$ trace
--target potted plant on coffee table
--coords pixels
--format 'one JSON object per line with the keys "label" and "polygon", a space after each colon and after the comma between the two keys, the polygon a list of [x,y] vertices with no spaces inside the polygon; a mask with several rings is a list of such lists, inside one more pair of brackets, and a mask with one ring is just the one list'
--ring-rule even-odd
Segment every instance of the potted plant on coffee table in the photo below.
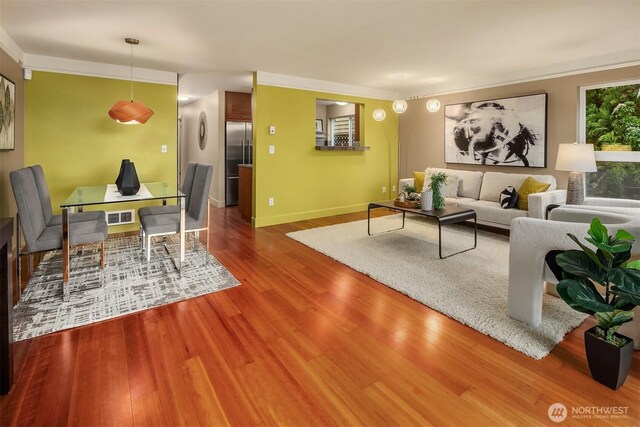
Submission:
{"label": "potted plant on coffee table", "polygon": [[557,285],[557,292],[571,308],[594,316],[598,324],[585,332],[585,348],[590,371],[594,379],[610,388],[616,390],[624,384],[631,365],[633,353],[633,340],[617,333],[621,325],[633,319],[633,309],[640,304],[640,261],[630,262],[632,244],[636,237],[624,230],[618,230],[615,236],[610,236],[607,229],[596,217],[591,223],[586,241],[595,247],[595,251],[581,242],[573,234],[567,234],[582,250],[566,250],[555,258],[563,273],[563,279]]}
{"label": "potted plant on coffee table", "polygon": [[440,209],[444,209],[445,205],[445,185],[447,181],[447,175],[443,172],[439,172],[432,175],[430,179],[430,184],[433,194],[433,209],[439,210]]}
{"label": "potted plant on coffee table", "polygon": [[418,205],[420,200],[420,196],[417,192],[416,188],[411,185],[405,185],[403,192],[399,194],[397,199],[394,200],[394,204],[397,206],[404,207],[414,208]]}

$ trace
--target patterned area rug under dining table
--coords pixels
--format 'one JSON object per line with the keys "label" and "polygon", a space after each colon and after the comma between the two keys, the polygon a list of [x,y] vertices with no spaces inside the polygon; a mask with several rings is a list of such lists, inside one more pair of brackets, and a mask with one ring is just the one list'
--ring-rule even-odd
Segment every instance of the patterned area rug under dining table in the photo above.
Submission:
{"label": "patterned area rug under dining table", "polygon": [[[105,245],[105,268],[102,273],[99,267],[99,251],[97,246],[83,246],[81,255],[74,256],[78,251],[72,247],[70,275],[71,294],[69,302],[62,302],[62,262],[61,251],[45,253],[14,310],[14,341],[20,341],[58,331],[88,324],[198,296],[230,288],[241,284],[213,255],[207,253],[202,245],[198,243],[198,249],[194,251],[192,239],[188,239],[185,261],[180,271],[175,268],[174,263],[160,242],[153,244],[149,269],[141,251],[137,236],[108,239]],[[177,235],[168,238],[167,244],[176,258],[179,250]]]}

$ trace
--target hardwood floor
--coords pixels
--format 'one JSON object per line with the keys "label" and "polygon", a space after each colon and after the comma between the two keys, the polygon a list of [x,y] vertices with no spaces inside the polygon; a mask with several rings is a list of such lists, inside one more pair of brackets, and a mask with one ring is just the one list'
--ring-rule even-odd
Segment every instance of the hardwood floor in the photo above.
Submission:
{"label": "hardwood floor", "polygon": [[242,286],[88,326],[53,334],[15,344],[17,379],[10,394],[0,398],[0,425],[156,426],[195,425],[275,425],[296,426],[319,425],[552,425],[546,411],[554,401],[572,407],[626,407],[626,417],[614,419],[566,419],[565,425],[638,425],[640,421],[640,355],[636,352],[630,377],[617,393],[591,380],[584,353],[582,335],[589,321],[569,334],[551,354],[538,362],[426,307],[284,236],[285,232],[366,218],[366,212],[276,226],[254,230],[241,219],[237,209],[212,209],[211,251],[241,282]]}

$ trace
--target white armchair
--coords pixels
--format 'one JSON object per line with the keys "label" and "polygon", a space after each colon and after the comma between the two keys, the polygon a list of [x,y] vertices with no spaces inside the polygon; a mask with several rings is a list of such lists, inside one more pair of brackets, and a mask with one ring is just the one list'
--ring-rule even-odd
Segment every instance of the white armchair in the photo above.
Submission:
{"label": "white armchair", "polygon": [[[542,304],[545,280],[554,281],[546,272],[545,257],[550,250],[577,249],[576,244],[565,235],[570,232],[580,238],[584,237],[593,218],[598,217],[611,233],[615,233],[618,229],[624,229],[638,237],[632,249],[633,254],[640,251],[640,208],[621,208],[593,206],[567,206],[553,209],[548,220],[529,218],[517,218],[512,221],[510,239],[508,306],[509,316],[537,327],[542,322]],[[632,335],[637,335],[640,327],[635,327]],[[640,326],[640,314],[634,323]],[[638,342],[638,336],[631,336]]]}

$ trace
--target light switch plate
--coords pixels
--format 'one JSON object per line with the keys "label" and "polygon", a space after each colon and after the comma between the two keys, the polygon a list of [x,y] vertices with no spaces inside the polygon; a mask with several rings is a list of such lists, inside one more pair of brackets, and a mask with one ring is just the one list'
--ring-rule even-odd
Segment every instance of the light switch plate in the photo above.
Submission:
{"label": "light switch plate", "polygon": [[273,145],[269,145],[269,154],[275,154],[275,146]]}
{"label": "light switch plate", "polygon": [[163,153],[167,153],[167,146],[168,145],[164,144],[162,145],[161,146],[161,152]]}
{"label": "light switch plate", "polygon": [[275,125],[271,125],[270,127],[269,125],[269,134],[271,135],[275,135],[276,133],[276,127]]}

